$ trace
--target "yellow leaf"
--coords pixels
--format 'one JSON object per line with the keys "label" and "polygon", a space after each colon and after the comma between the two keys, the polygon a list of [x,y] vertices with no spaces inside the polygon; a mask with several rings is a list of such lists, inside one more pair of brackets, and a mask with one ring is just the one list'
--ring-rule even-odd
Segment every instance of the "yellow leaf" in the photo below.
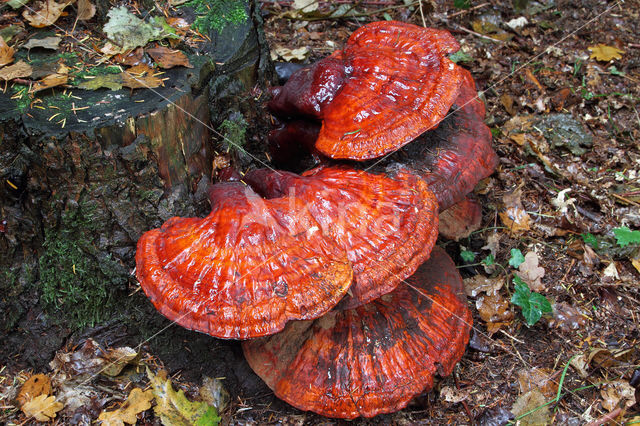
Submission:
{"label": "yellow leaf", "polygon": [[32,417],[39,421],[43,422],[48,421],[56,417],[56,413],[63,408],[63,404],[56,401],[54,396],[49,396],[42,394],[25,403],[21,408],[24,414],[31,418]]}
{"label": "yellow leaf", "polygon": [[161,371],[155,376],[147,368],[147,374],[150,379],[157,405],[154,408],[155,414],[160,417],[163,425],[168,426],[208,425],[213,426],[218,425],[220,420],[216,407],[210,405],[205,402],[196,401],[192,402],[187,398],[182,390],[176,392],[171,384],[171,380],[166,377],[166,371]]}
{"label": "yellow leaf", "polygon": [[0,67],[8,64],[14,61],[14,49],[6,44],[4,38],[0,36]]}
{"label": "yellow leaf", "polygon": [[54,0],[46,0],[46,2],[40,1],[36,2],[33,7],[24,11],[22,15],[29,23],[32,27],[40,28],[53,25],[62,14],[64,9],[76,0],[65,0],[59,4]]}
{"label": "yellow leaf", "polygon": [[51,380],[46,374],[36,374],[32,376],[23,384],[18,393],[17,400],[21,406],[36,397],[44,394],[45,396],[51,393],[52,388],[51,384]]}
{"label": "yellow leaf", "polygon": [[598,61],[608,62],[614,59],[621,59],[624,51],[611,46],[606,45],[602,44],[597,45],[588,47],[591,52],[590,59],[595,59]]}
{"label": "yellow leaf", "polygon": [[103,426],[123,426],[125,423],[130,424],[135,424],[137,421],[137,414],[151,408],[151,401],[154,397],[151,390],[143,391],[139,388],[134,388],[130,393],[127,399],[120,408],[113,411],[103,411],[99,416],[98,420],[101,420]]}
{"label": "yellow leaf", "polygon": [[64,74],[59,74],[51,74],[47,76],[40,80],[36,81],[32,87],[31,86],[30,92],[32,93],[43,90],[49,88],[61,85],[66,84],[68,80],[68,75]]}

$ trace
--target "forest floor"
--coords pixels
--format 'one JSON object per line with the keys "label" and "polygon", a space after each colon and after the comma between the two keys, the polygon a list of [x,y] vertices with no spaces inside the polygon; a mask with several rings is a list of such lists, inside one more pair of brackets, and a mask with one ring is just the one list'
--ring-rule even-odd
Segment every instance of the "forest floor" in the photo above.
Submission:
{"label": "forest floor", "polygon": [[[434,389],[419,396],[401,412],[356,421],[360,424],[466,424],[497,425],[517,421],[521,424],[625,424],[640,422],[640,142],[640,42],[640,1],[504,1],[482,2],[446,1],[376,1],[322,2],[312,15],[303,15],[288,1],[261,1],[267,38],[275,59],[311,63],[342,47],[351,33],[368,22],[390,19],[450,30],[462,46],[457,62],[472,73],[487,111],[485,122],[491,129],[500,162],[496,172],[477,186],[475,197],[482,206],[482,224],[471,235],[457,241],[439,240],[453,258],[464,277],[474,321],[470,346],[452,375],[436,382]],[[263,385],[261,394],[250,394],[240,388],[229,389],[232,397],[221,417],[232,424],[328,424],[335,421],[297,410],[280,401]],[[67,390],[95,401],[92,413],[114,408],[131,389],[131,384],[148,385],[147,376],[139,369],[123,377],[119,368],[113,375],[119,379]],[[126,349],[86,346],[59,354],[51,368],[59,385],[67,371],[122,357]],[[0,420],[20,424],[32,422],[14,403],[19,388],[35,371],[0,371],[1,397]],[[552,310],[528,326],[521,308],[512,302],[518,278],[550,302]],[[206,386],[172,374],[172,381],[192,398]],[[158,420],[145,405],[129,396],[130,405],[138,404],[138,424],[156,424]],[[135,353],[123,364],[144,362],[157,367],[164,363],[150,352]],[[71,418],[60,415],[57,424],[74,424]],[[513,3],[528,3],[518,10]]]}

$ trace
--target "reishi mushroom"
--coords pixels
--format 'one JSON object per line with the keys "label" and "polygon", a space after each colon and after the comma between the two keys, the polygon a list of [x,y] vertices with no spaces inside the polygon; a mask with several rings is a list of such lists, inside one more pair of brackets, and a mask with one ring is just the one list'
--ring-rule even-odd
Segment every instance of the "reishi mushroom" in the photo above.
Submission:
{"label": "reishi mushroom", "polygon": [[334,310],[317,320],[292,322],[280,333],[268,337],[242,342],[245,356],[251,367],[281,399],[302,410],[310,410],[326,416],[351,419],[360,416],[369,417],[402,409],[415,396],[432,387],[435,374],[449,375],[464,353],[472,322],[471,314],[467,306],[461,278],[453,262],[443,250],[435,247],[430,257],[404,285],[366,305],[353,309],[341,311]]}
{"label": "reishi mushroom", "polygon": [[460,49],[457,41],[446,31],[420,27],[406,23],[390,21],[371,23],[360,28],[351,35],[343,51],[339,51],[309,67],[297,71],[284,86],[273,91],[274,97],[268,106],[272,112],[281,117],[309,117],[323,121],[315,145],[317,150],[330,158],[363,160],[375,158],[394,151],[411,141],[425,131],[438,125],[456,98],[461,81],[461,69],[446,56]]}
{"label": "reishi mushroom", "polygon": [[[364,26],[352,35],[344,49],[295,73],[284,86],[273,89],[269,109],[278,116],[279,127],[269,135],[269,148],[276,163],[301,168],[297,158],[303,150],[337,159],[369,160],[391,153],[389,159],[375,161],[380,174],[367,172],[352,165],[333,166],[331,160],[301,175],[260,169],[248,172],[241,181],[216,184],[211,188],[212,212],[205,218],[174,218],[140,238],[136,255],[137,276],[144,291],[161,313],[185,327],[223,338],[249,339],[242,344],[250,365],[278,396],[298,408],[333,417],[369,417],[402,409],[416,395],[432,387],[434,374],[448,375],[464,352],[472,322],[456,266],[441,248],[433,247],[437,234],[438,213],[462,201],[479,180],[491,174],[497,163],[488,127],[483,123],[484,105],[476,97],[475,85],[469,72],[453,64],[446,56],[460,47],[448,32],[397,22],[379,22]],[[480,210],[474,205],[474,220]]]}
{"label": "reishi mushroom", "polygon": [[301,176],[292,173],[261,169],[246,173],[244,180],[262,195],[268,198],[290,195],[307,201],[304,207],[317,222],[322,232],[345,250],[354,270],[354,282],[349,291],[349,295],[341,303],[341,308],[351,308],[368,302],[394,289],[401,281],[409,276],[428,258],[437,237],[438,221],[438,207],[435,197],[420,178],[403,168],[388,168],[388,175],[371,173],[343,166],[314,168]]}
{"label": "reishi mushroom", "polygon": [[146,232],[138,242],[136,256],[136,274],[142,288],[157,309],[165,316],[186,328],[204,332],[218,338],[244,339],[272,334],[282,329],[288,320],[315,318],[325,313],[338,303],[347,291],[352,281],[352,269],[344,251],[321,233],[318,223],[302,210],[302,201],[296,198],[264,200],[241,182],[229,182],[214,185],[210,192],[212,211],[206,218],[171,218],[160,228]]}

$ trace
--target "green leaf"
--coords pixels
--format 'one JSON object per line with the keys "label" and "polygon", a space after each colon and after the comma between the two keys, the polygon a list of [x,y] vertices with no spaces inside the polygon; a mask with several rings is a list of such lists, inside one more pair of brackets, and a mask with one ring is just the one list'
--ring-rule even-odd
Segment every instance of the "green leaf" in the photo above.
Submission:
{"label": "green leaf", "polygon": [[550,302],[541,294],[531,291],[528,286],[520,277],[516,275],[513,280],[515,287],[515,291],[510,302],[515,305],[521,307],[523,316],[528,326],[532,326],[539,321],[543,313],[548,313],[552,310]]}
{"label": "green leaf", "polygon": [[518,249],[513,248],[515,249],[511,249],[511,258],[509,259],[509,263],[512,267],[517,268],[524,262],[525,258],[521,251]]}
{"label": "green leaf", "polygon": [[617,242],[620,247],[624,247],[630,244],[640,244],[640,231],[635,230],[633,231],[626,227],[620,227],[618,228],[614,228],[613,231],[616,238]]}
{"label": "green leaf", "polygon": [[469,9],[471,6],[471,1],[469,0],[454,0],[454,7],[460,9]]}
{"label": "green leaf", "polygon": [[473,61],[473,57],[472,57],[466,53],[461,50],[459,50],[454,53],[450,55],[449,54],[449,59],[456,64],[460,62],[471,62]]}
{"label": "green leaf", "polygon": [[467,263],[472,263],[475,259],[475,255],[472,251],[466,250],[461,250],[460,255],[463,261]]}
{"label": "green leaf", "polygon": [[611,66],[608,70],[609,70],[610,74],[618,76],[624,76],[627,75],[623,72],[617,69],[615,66]]}
{"label": "green leaf", "polygon": [[493,255],[494,254],[489,254],[481,261],[484,265],[489,266],[493,265],[495,263],[495,259]]}
{"label": "green leaf", "polygon": [[585,244],[586,244],[592,247],[593,249],[597,250],[599,246],[599,243],[597,239],[593,234],[589,233],[582,233],[581,236]]}
{"label": "green leaf", "polygon": [[112,8],[107,14],[109,21],[103,26],[103,32],[117,45],[116,49],[121,53],[128,51],[137,47],[146,45],[149,41],[162,39],[168,36],[161,21],[155,20],[151,23],[146,22],[129,12],[126,7],[122,6],[117,8]]}

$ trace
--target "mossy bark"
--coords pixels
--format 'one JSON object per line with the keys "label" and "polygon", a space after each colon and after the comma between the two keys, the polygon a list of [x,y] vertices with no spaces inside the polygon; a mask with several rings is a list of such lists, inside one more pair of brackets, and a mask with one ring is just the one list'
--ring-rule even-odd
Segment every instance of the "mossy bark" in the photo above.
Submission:
{"label": "mossy bark", "polygon": [[[233,82],[234,90],[224,93],[232,98],[253,100],[247,91],[271,78],[268,50],[261,32],[259,15],[252,0],[247,9],[251,18],[247,22],[225,28],[190,56],[194,69],[178,68],[168,70],[164,87],[153,90],[83,91],[78,89],[50,90],[38,95],[46,109],[31,108],[12,98],[9,91],[0,98],[0,253],[0,340],[0,359],[35,366],[49,361],[52,354],[72,332],[116,318],[146,326],[129,332],[130,336],[153,333],[156,328],[165,325],[141,294],[130,296],[136,285],[133,275],[136,242],[145,231],[158,226],[173,215],[192,216],[204,213],[207,209],[206,194],[215,147],[212,143],[213,130],[234,108],[221,112],[219,100],[210,98],[210,88],[220,86],[220,81]],[[236,113],[256,109],[241,103],[235,106]]]}

